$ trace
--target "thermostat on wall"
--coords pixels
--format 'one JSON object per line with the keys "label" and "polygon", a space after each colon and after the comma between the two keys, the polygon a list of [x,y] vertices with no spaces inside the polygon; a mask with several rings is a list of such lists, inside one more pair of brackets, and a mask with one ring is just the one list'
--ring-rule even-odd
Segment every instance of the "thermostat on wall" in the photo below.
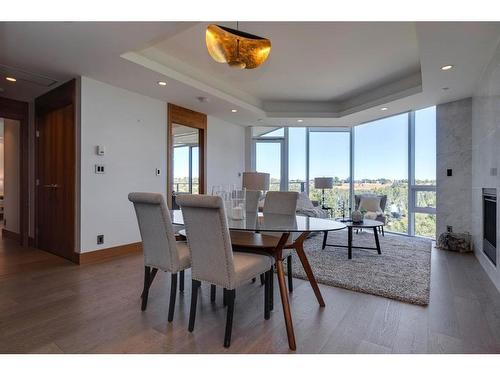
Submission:
{"label": "thermostat on wall", "polygon": [[97,145],[96,147],[96,151],[97,155],[103,156],[105,153],[105,147],[102,145]]}

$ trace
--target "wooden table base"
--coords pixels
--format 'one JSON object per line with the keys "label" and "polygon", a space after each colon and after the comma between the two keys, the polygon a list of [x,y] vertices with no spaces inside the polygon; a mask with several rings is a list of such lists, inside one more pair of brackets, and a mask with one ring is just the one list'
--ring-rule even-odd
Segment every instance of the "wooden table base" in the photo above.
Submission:
{"label": "wooden table base", "polygon": [[304,240],[309,236],[310,232],[304,232],[291,244],[287,244],[290,234],[286,232],[282,234],[280,238],[272,236],[259,234],[255,236],[253,233],[231,232],[231,238],[232,242],[236,249],[251,249],[255,250],[266,251],[274,257],[276,266],[278,282],[289,344],[290,350],[296,350],[296,344],[289,300],[289,296],[285,278],[283,262],[283,249],[291,249],[296,251],[320,306],[324,308],[325,304],[311,267],[303,247]]}
{"label": "wooden table base", "polygon": [[289,237],[289,233],[283,233],[273,253],[275,260],[277,271],[278,282],[279,286],[282,304],[288,339],[289,347],[292,350],[296,350],[296,344],[291,313],[288,296],[288,291],[286,285],[283,266],[282,251]]}

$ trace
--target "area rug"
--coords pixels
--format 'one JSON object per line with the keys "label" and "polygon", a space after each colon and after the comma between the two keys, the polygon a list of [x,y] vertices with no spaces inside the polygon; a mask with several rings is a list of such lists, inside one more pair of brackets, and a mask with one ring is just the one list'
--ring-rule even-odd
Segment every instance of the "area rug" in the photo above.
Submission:
{"label": "area rug", "polygon": [[[377,250],[353,249],[352,260],[347,259],[347,248],[343,248],[327,246],[324,250],[321,249],[323,234],[313,236],[305,241],[304,247],[318,283],[339,287],[351,290],[385,297],[417,305],[427,305],[429,301],[430,287],[431,257],[432,240],[388,234],[384,237],[380,236],[382,255],[377,254]],[[357,234],[353,232],[353,246],[375,247],[373,232],[364,231]],[[329,232],[328,243],[347,245],[347,231]],[[292,276],[307,280],[306,275],[296,254],[294,253]]]}

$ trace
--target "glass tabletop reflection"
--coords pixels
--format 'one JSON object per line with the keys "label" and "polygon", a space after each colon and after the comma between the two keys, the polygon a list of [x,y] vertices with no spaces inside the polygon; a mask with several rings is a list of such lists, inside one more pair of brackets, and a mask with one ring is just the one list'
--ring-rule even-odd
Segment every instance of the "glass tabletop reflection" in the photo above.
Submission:
{"label": "glass tabletop reflection", "polygon": [[[228,226],[230,230],[248,231],[289,232],[320,232],[340,230],[346,228],[345,224],[334,220],[310,217],[278,214],[267,214],[246,212],[246,219],[237,220],[228,218]],[[184,225],[184,222],[181,210],[171,210],[171,215],[172,223],[178,225]]]}

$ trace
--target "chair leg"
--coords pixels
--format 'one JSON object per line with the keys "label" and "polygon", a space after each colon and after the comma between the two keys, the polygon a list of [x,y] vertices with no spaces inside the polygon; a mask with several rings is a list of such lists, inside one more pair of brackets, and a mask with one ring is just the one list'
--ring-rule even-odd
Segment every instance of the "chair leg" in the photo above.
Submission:
{"label": "chair leg", "polygon": [[192,280],[191,302],[190,310],[189,323],[188,329],[191,333],[194,329],[195,320],[196,314],[196,308],[197,304],[198,292],[201,282],[197,280]]}
{"label": "chair leg", "polygon": [[210,293],[210,298],[211,302],[214,302],[216,298],[216,285],[212,284],[211,286]]}
{"label": "chair leg", "polygon": [[[154,268],[150,268],[149,279],[148,285],[149,285],[147,289],[149,289],[152,284],[155,277],[157,273],[158,269]],[[143,296],[146,289],[147,288],[144,288],[141,294],[141,300]]]}
{"label": "chair leg", "polygon": [[179,279],[179,290],[180,292],[184,292],[184,270],[182,270],[181,272],[180,270]]}
{"label": "chair leg", "polygon": [[384,230],[384,226],[381,226],[382,236],[385,236]]}
{"label": "chair leg", "polygon": [[227,290],[227,304],[228,306],[227,311],[226,322],[224,342],[224,347],[228,348],[230,346],[231,340],[232,329],[234,309],[235,297],[235,291],[234,289],[232,290]]}
{"label": "chair leg", "polygon": [[287,258],[287,268],[288,286],[289,292],[293,292],[293,285],[292,266],[292,255],[289,255]]}
{"label": "chair leg", "polygon": [[269,272],[270,274],[270,291],[269,295],[270,307],[270,311],[273,311],[274,305],[274,270],[272,266]]}
{"label": "chair leg", "polygon": [[265,274],[265,283],[264,304],[264,317],[267,321],[270,317],[270,281],[272,276],[269,270]]}
{"label": "chair leg", "polygon": [[149,290],[151,277],[151,271],[149,266],[145,266],[144,281],[143,291],[141,296],[142,300],[141,306],[141,310],[144,311],[146,310],[148,297]]}
{"label": "chair leg", "polygon": [[172,273],[171,278],[171,283],[170,298],[169,305],[168,318],[168,322],[170,322],[173,320],[175,304],[177,291],[177,273]]}
{"label": "chair leg", "polygon": [[260,278],[261,285],[265,285],[265,274],[262,274],[261,273]]}

